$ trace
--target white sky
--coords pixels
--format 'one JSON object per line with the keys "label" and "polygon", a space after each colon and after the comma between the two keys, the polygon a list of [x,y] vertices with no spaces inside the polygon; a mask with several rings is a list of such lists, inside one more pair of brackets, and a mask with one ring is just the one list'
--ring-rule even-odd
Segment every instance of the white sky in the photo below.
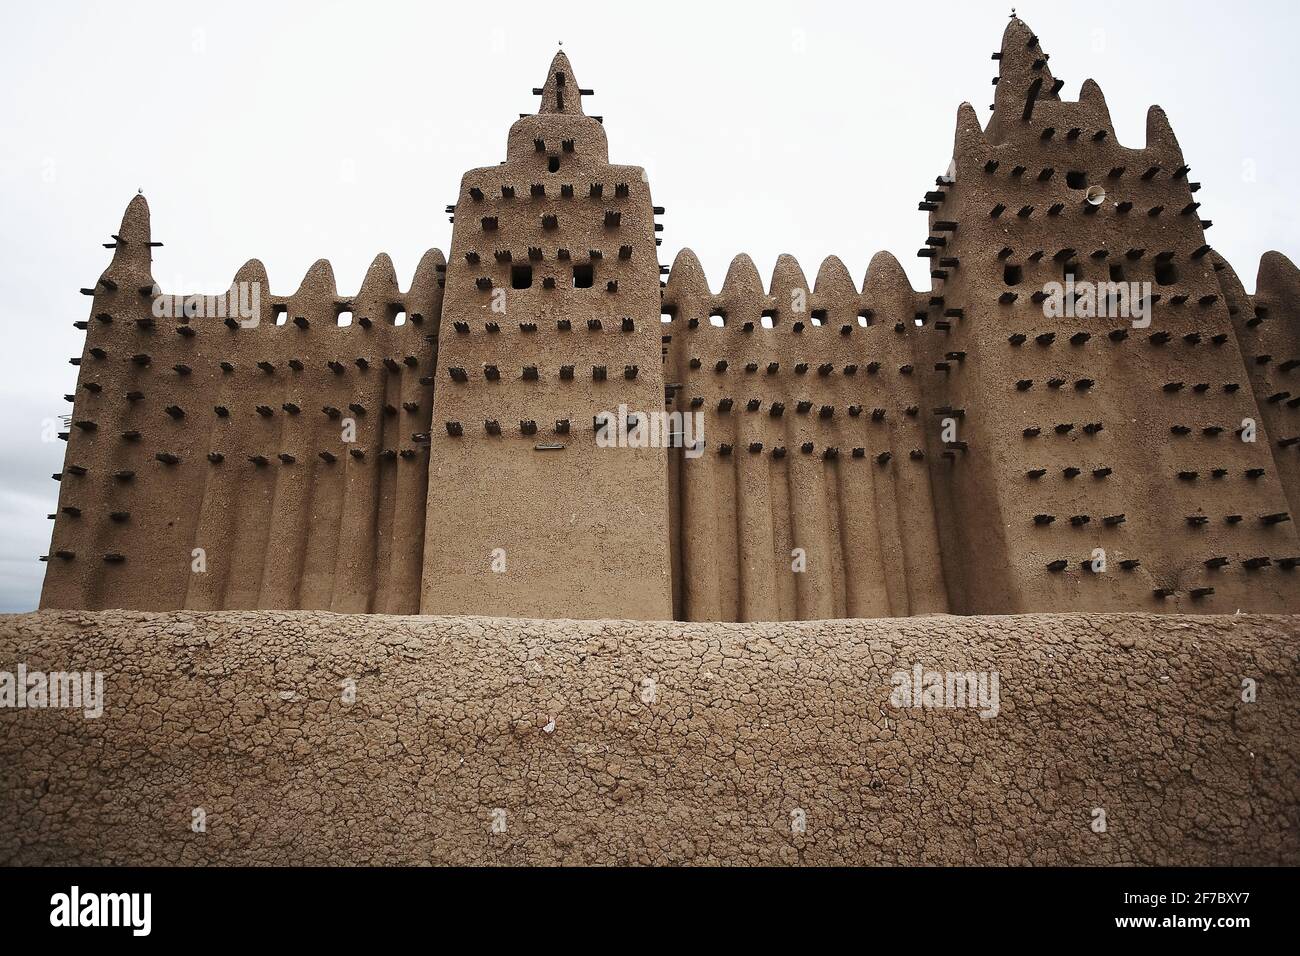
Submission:
{"label": "white sky", "polygon": [[[585,109],[604,116],[613,162],[645,166],[656,203],[666,206],[663,264],[685,245],[695,249],[716,291],[734,254],[750,253],[766,280],[779,253],[795,254],[811,280],[825,255],[839,255],[859,283],[874,251],[892,250],[918,287],[928,287],[927,264],[913,257],[927,233],[916,203],[950,159],[957,106],[969,99],[987,124],[997,50],[1010,4],[970,0],[899,2],[593,3],[206,2],[6,3],[0,21],[0,317],[5,363],[0,388],[0,611],[33,609],[37,601],[57,491],[64,442],[41,443],[42,420],[66,413],[82,337],[70,324],[89,315],[81,295],[110,260],[103,246],[139,186],[150,200],[156,241],[155,276],[167,292],[217,292],[249,257],[263,260],[276,293],[292,292],[313,260],[329,258],[343,294],[355,292],[372,257],[388,251],[404,287],[424,250],[450,244],[445,205],[454,201],[462,172],[504,159],[505,134],[518,113],[532,111],[557,41],[563,40],[580,84],[596,89]],[[1018,13],[1038,33],[1070,100],[1088,75],[1101,83],[1121,142],[1141,145],[1148,104],[1164,106],[1201,190],[1202,214],[1217,222],[1209,237],[1252,289],[1259,256],[1269,248],[1299,256],[1295,37],[1300,34],[1300,5],[1288,0],[1122,0],[1020,4]]]}

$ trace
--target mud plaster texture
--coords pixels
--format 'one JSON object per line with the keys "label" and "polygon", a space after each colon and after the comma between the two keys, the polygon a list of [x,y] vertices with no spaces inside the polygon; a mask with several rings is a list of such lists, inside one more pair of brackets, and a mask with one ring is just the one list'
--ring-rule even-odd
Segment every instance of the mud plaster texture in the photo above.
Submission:
{"label": "mud plaster texture", "polygon": [[[44,612],[0,618],[0,668],[104,670],[106,711],[95,721],[68,710],[0,710],[0,864],[1297,864],[1297,804],[1300,721],[1295,616],[1059,615],[919,618],[746,625],[343,615],[320,612]],[[892,675],[920,663],[925,669],[999,672],[1000,712],[990,720],[970,710],[900,710],[889,704]],[[1241,701],[1243,677],[1257,681],[1258,700]],[[206,812],[206,833],[191,832],[194,808]],[[355,703],[343,704],[342,684],[356,681]],[[1106,832],[1091,829],[1097,807],[1106,812]],[[807,831],[791,826],[801,809]]]}

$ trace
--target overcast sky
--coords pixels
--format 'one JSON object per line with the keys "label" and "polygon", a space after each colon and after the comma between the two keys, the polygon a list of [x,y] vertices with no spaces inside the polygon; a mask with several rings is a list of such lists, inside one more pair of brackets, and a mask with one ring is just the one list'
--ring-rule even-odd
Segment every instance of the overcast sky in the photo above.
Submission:
{"label": "overcast sky", "polygon": [[[465,169],[499,162],[510,122],[529,110],[560,40],[582,85],[596,89],[584,106],[605,118],[613,162],[645,166],[656,203],[667,207],[661,262],[691,246],[717,290],[735,253],[748,252],[767,279],[779,253],[794,253],[811,279],[825,255],[838,255],[860,283],[871,254],[884,248],[899,257],[917,288],[928,287],[927,265],[913,256],[926,234],[918,197],[949,164],[958,103],[969,99],[987,124],[997,50],[1010,4],[962,0],[905,2],[476,3],[320,2],[6,3],[0,33],[0,325],[5,363],[0,378],[0,610],[29,610],[37,604],[55,502],[64,442],[42,443],[42,421],[67,412],[82,336],[71,323],[88,317],[88,300],[79,295],[110,261],[103,246],[138,187],[150,201],[156,241],[155,276],[166,292],[217,292],[249,257],[263,260],[276,293],[290,293],[316,258],[331,259],[342,294],[354,293],[375,254],[389,252],[404,287],[425,249],[450,245],[447,215]],[[1017,11],[1039,35],[1070,100],[1089,75],[1101,83],[1121,142],[1142,145],[1148,105],[1163,105],[1202,190],[1203,214],[1217,223],[1210,237],[1252,290],[1259,256],[1269,248],[1300,255],[1295,45],[1300,19],[1294,0],[1075,2],[1022,4]]]}

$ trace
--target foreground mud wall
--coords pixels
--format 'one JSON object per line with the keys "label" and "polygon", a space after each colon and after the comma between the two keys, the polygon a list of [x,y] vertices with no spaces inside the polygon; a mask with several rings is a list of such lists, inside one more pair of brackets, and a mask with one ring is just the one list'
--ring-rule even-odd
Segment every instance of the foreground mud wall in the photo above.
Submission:
{"label": "foreground mud wall", "polygon": [[[1297,802],[1300,719],[1296,651],[1300,617],[1088,615],[921,619],[748,625],[350,616],[313,612],[42,612],[0,619],[0,670],[102,670],[106,680],[104,716],[88,720],[75,710],[0,709],[0,863],[469,863],[981,864],[1300,863]],[[999,713],[986,719],[971,709],[899,709],[890,703],[893,673],[926,669],[999,673]],[[1256,683],[1257,700],[1242,700],[1246,678]]]}

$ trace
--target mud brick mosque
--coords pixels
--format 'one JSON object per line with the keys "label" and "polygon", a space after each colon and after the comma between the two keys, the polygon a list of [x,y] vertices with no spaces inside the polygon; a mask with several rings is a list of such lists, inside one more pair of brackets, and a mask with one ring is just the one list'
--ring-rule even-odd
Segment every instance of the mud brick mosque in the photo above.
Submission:
{"label": "mud brick mosque", "polygon": [[[931,262],[931,288],[916,292],[891,253],[875,254],[860,284],[837,258],[822,262],[811,285],[801,264],[783,255],[766,285],[748,256],[737,256],[716,293],[690,250],[668,267],[657,258],[657,207],[641,167],[610,165],[602,118],[588,115],[569,59],[557,53],[541,89],[539,109],[511,126],[504,163],[467,172],[454,205],[450,254],[429,250],[404,290],[386,254],[375,258],[356,295],[340,295],[329,262],[318,261],[292,294],[273,295],[261,262],[248,261],[222,297],[179,297],[183,307],[161,317],[147,203],[133,198],[111,243],[112,261],[93,287],[77,381],[42,600],[47,609],[322,609],[343,612],[741,621],[1068,611],[1300,612],[1300,547],[1293,519],[1300,496],[1300,271],[1278,252],[1263,256],[1253,297],[1211,245],[1190,171],[1163,110],[1151,107],[1143,147],[1118,143],[1100,87],[1089,79],[1068,103],[1031,28],[1013,18],[997,54],[993,117],[985,129],[968,103],[958,109],[952,159],[919,199],[929,223],[919,255]],[[1141,285],[1149,321],[1048,316],[1046,288],[1068,281]],[[661,410],[702,415],[703,449],[601,446],[599,429],[637,424],[601,418],[624,405],[634,417]],[[260,290],[259,316],[246,318],[247,289]]]}

